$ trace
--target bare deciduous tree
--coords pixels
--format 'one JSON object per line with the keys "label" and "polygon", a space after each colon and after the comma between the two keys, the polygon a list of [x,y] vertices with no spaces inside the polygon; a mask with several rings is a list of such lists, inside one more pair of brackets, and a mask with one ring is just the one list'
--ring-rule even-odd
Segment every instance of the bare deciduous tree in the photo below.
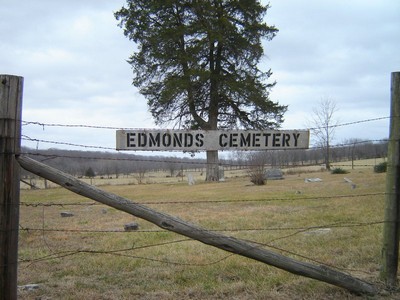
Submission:
{"label": "bare deciduous tree", "polygon": [[150,170],[149,169],[147,164],[148,163],[143,161],[139,161],[137,162],[135,167],[136,171],[135,173],[135,177],[139,184],[142,184],[145,176],[145,173]]}
{"label": "bare deciduous tree", "polygon": [[324,155],[325,166],[327,170],[330,170],[330,150],[331,144],[334,138],[335,131],[338,123],[334,116],[337,111],[336,102],[330,98],[324,98],[319,102],[318,106],[313,109],[313,117],[311,121],[311,132],[315,137],[317,146],[321,147],[323,151]]}

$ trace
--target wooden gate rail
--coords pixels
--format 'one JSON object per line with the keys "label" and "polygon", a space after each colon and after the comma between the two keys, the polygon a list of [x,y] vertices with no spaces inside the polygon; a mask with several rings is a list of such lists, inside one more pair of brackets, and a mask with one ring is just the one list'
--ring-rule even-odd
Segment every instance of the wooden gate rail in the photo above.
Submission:
{"label": "wooden gate rail", "polygon": [[259,245],[206,230],[196,225],[192,224],[170,215],[157,211],[114,194],[106,192],[79,180],[70,175],[27,157],[21,156],[17,156],[17,160],[22,167],[28,171],[40,176],[57,184],[73,192],[130,214],[148,221],[162,228],[191,238],[212,246],[271,265],[295,274],[311,278],[344,288],[352,292],[368,294],[377,294],[378,290],[372,285],[366,282],[325,266],[319,266],[308,263],[295,260],[265,249],[261,249]]}

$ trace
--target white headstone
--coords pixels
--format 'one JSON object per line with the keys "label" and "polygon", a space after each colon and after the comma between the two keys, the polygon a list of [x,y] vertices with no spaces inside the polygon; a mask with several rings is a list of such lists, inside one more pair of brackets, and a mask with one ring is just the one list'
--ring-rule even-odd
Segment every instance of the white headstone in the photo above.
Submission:
{"label": "white headstone", "polygon": [[187,176],[188,178],[188,184],[190,185],[194,185],[195,184],[195,180],[192,174],[189,173]]}

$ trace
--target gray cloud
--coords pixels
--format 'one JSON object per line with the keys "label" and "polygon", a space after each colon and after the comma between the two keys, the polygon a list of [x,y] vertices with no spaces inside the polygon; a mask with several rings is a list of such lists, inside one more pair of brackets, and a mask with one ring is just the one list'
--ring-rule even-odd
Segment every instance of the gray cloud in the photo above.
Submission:
{"label": "gray cloud", "polygon": [[[133,43],[126,39],[112,14],[123,5],[124,1],[61,0],[57,1],[0,0],[0,27],[2,31],[2,40],[0,44],[0,73],[19,75],[25,77],[23,118],[29,121],[38,121],[44,123],[89,124],[120,127],[155,127],[146,106],[146,101],[131,84],[132,74],[130,67],[126,61],[134,49]],[[396,0],[379,1],[309,0],[271,0],[266,20],[278,28],[280,33],[271,41],[264,43],[266,57],[263,61],[263,68],[272,69],[273,75],[271,79],[278,82],[271,94],[272,99],[290,107],[283,128],[304,128],[312,110],[324,96],[335,100],[339,109],[337,114],[342,123],[389,115],[390,85],[390,72],[400,71],[400,42],[397,36],[400,28],[400,2]],[[100,137],[90,131],[47,128],[24,126],[24,134],[33,138],[96,145]],[[387,137],[387,120],[339,129],[337,133],[337,142],[353,137],[376,139]],[[114,147],[114,132],[101,133],[102,146]]]}
{"label": "gray cloud", "polygon": [[[400,29],[400,21],[398,17],[400,10],[400,2],[394,0],[386,1],[312,1],[279,0],[270,2],[271,8],[268,15],[271,23],[276,25],[280,31],[275,39],[266,46],[269,59],[265,63],[272,68],[277,85],[271,94],[272,98],[289,105],[289,111],[286,117],[286,126],[302,126],[302,121],[312,115],[312,107],[317,106],[321,98],[329,97],[335,100],[339,109],[337,114],[339,119],[346,122],[389,115],[390,87],[390,73],[399,70],[400,58],[397,54],[400,44],[397,36]],[[381,121],[378,126],[369,123],[340,130],[337,140],[354,137],[377,139],[387,137],[388,121]],[[370,130],[369,125],[375,129]]]}

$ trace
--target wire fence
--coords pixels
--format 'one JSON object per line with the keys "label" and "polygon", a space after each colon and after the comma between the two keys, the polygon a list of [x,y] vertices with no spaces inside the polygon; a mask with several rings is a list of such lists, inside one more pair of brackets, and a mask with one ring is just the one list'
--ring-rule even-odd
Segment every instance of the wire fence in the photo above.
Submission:
{"label": "wire fence", "polygon": [[[120,130],[135,130],[138,128],[122,127],[103,126],[97,125],[70,124],[50,123],[45,123],[34,121],[26,121],[22,120],[22,126],[33,125],[41,126],[44,130],[45,127],[55,127],[78,128],[84,128],[97,129]],[[366,119],[343,123],[330,126],[329,127],[335,128],[339,127],[348,126],[376,121],[385,120],[389,119],[392,117],[387,116],[383,117],[372,118]],[[321,129],[325,127],[310,127],[305,130],[310,130]]]}
{"label": "wire fence", "polygon": [[[256,247],[265,247],[275,249],[312,262],[349,272],[356,270],[352,269],[339,268],[306,255],[274,245],[273,243],[280,240],[289,239],[299,234],[321,229],[333,229],[346,228],[350,229],[368,227],[381,226],[385,223],[383,218],[376,217],[376,220],[371,220],[367,222],[345,221],[308,226],[284,226],[229,228],[224,227],[216,228],[207,228],[207,231],[226,233],[238,233],[273,232],[284,233],[266,242],[262,243],[255,240],[249,240],[259,246]],[[159,259],[156,257],[146,257],[123,253],[146,248],[159,247],[167,245],[192,241],[193,240],[187,238],[159,243],[121,249],[105,250],[83,249],[76,249],[64,251],[52,251],[52,253],[37,257],[25,258],[20,258],[20,263],[27,264],[25,267],[30,267],[37,263],[56,259],[67,258],[80,254],[88,254],[122,256],[128,258],[145,260],[173,265],[190,266],[206,266],[217,264],[234,255],[230,254],[211,262],[201,263],[178,262],[173,260]],[[174,205],[191,204],[191,210],[196,210],[196,204],[205,204],[249,203],[294,202],[304,201],[309,202],[336,200],[342,198],[348,200],[353,198],[358,199],[365,197],[373,197],[380,199],[386,195],[382,192],[375,193],[355,194],[330,196],[287,198],[261,199],[227,200],[179,201],[140,202],[141,204],[154,205]],[[122,234],[126,235],[151,234],[163,234],[167,233],[176,236],[176,234],[163,229],[140,229],[132,231],[128,231],[121,229],[93,229],[71,228],[48,228],[44,213],[42,214],[42,227],[37,227],[25,226],[23,220],[20,225],[20,231],[28,234],[37,233],[43,236],[55,233],[62,233],[71,234],[77,236],[87,234]],[[54,207],[59,208],[83,207],[104,206],[95,202],[80,202],[76,203],[66,202],[59,203],[45,202],[37,202],[33,203],[25,202],[20,202],[21,207],[31,208],[38,208],[43,210]],[[373,273],[363,270],[356,271],[372,274]],[[54,214],[47,218],[55,218]],[[291,232],[286,234],[283,232]]]}
{"label": "wire fence", "polygon": [[[30,254],[24,251],[24,255],[20,255],[21,268],[34,268],[36,264],[63,259],[68,259],[77,255],[101,255],[143,260],[166,264],[184,266],[203,267],[221,263],[234,255],[225,253],[211,261],[201,263],[186,261],[176,261],[176,257],[164,258],[136,254],[138,250],[157,248],[190,242],[194,240],[186,238],[177,238],[177,234],[161,229],[152,227],[130,231],[118,229],[74,227],[62,226],[61,222],[54,221],[55,215],[53,209],[87,209],[91,207],[104,205],[95,202],[81,201],[39,201],[30,199],[31,196],[27,190],[26,195],[19,205],[26,215],[35,213],[39,216],[35,222],[22,218],[19,229],[25,236],[36,235],[41,236],[43,250],[41,254]],[[342,229],[371,228],[382,227],[384,223],[383,216],[376,216],[376,219],[362,220],[344,220],[332,222],[327,221],[312,225],[251,226],[233,227],[227,227],[222,220],[220,226],[207,227],[207,231],[223,232],[233,234],[242,234],[252,237],[249,241],[256,246],[253,247],[268,248],[312,262],[341,270],[347,272],[360,272],[372,275],[373,271],[334,266],[328,262],[276,244],[279,241],[289,240],[303,233],[323,229]],[[164,207],[184,206],[191,210],[195,211],[199,205],[216,205],[216,210],[225,209],[217,205],[239,205],[232,213],[240,211],[242,205],[252,205],[256,206],[274,203],[302,204],[307,209],[312,209],[311,203],[318,203],[330,201],[347,201],[350,206],[353,199],[359,200],[364,198],[371,199],[375,202],[380,202],[386,195],[382,189],[374,192],[370,192],[339,194],[305,196],[301,194],[295,196],[269,197],[257,198],[212,200],[208,199],[172,200],[161,201],[156,199],[152,201],[140,201],[140,204],[160,207],[161,211]],[[92,234],[96,240],[96,234],[107,235],[150,235],[169,234],[168,241],[148,243],[144,242],[140,245],[122,248],[116,247],[112,249],[96,249],[88,247],[76,246],[72,249],[60,250],[58,241],[54,241],[53,245],[54,234],[67,234],[66,243],[71,239],[78,238],[83,235]],[[43,161],[51,160],[55,158],[66,158],[88,160],[104,160],[126,162],[163,162],[204,166],[205,161],[197,161],[167,160],[163,158],[121,157],[112,157],[105,155],[98,157],[92,157],[88,155],[49,154],[28,150],[24,154],[34,156]],[[101,129],[108,130],[131,129],[102,126],[67,124],[51,124],[38,122],[22,121],[23,126],[57,127],[68,128]],[[46,140],[23,136],[23,140],[39,143],[78,147],[84,149],[116,150],[106,147]],[[389,119],[389,117],[376,118],[334,125],[338,127]],[[374,142],[383,143],[389,140],[383,139],[381,140],[356,141],[348,144],[338,144],[331,147],[342,147]],[[251,164],[237,164],[233,162],[224,162],[220,164],[225,167],[251,166]],[[271,232],[276,235],[266,240],[258,237],[257,233]],[[360,166],[368,167],[373,165],[364,164]],[[302,164],[302,167],[314,164]],[[320,147],[312,147],[312,149],[320,149]],[[336,166],[342,166],[338,162]]]}
{"label": "wire fence", "polygon": [[[47,127],[75,128],[91,129],[114,130],[136,130],[139,128],[105,126],[97,125],[71,124],[45,123],[34,121],[26,121],[22,120],[22,126],[38,126],[43,128],[43,131]],[[115,148],[109,147],[105,147],[97,145],[87,145],[75,143],[71,143],[60,141],[56,141],[33,138],[22,134],[22,140],[39,143],[40,143],[69,146],[77,147],[85,149],[115,150]],[[387,120],[392,118],[388,116],[386,117],[382,117],[372,118],[343,123],[330,126],[328,128],[336,128],[349,126],[366,123],[378,121]],[[333,148],[358,145],[366,143],[377,142],[386,142],[390,140],[384,138],[377,140],[360,140],[354,141],[347,143],[341,143],[330,146]],[[301,130],[307,130],[312,131],[323,128],[321,127],[309,127]],[[321,149],[321,146],[314,146],[309,149]]]}

